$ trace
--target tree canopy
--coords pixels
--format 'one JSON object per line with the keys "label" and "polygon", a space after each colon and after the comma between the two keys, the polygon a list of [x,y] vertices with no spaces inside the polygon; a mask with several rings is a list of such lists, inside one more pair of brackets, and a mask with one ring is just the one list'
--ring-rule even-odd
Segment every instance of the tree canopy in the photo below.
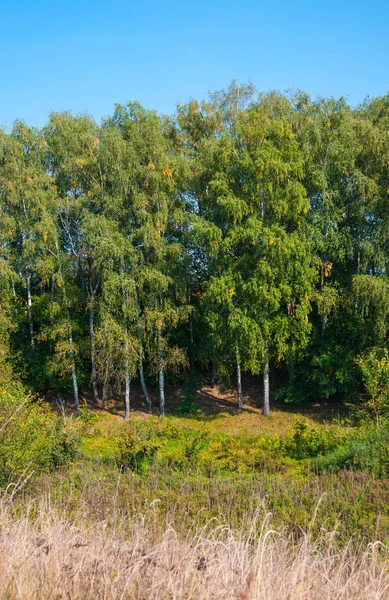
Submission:
{"label": "tree canopy", "polygon": [[277,396],[291,402],[339,398],[346,402],[355,399],[365,379],[366,356],[387,351],[389,324],[389,97],[373,98],[352,109],[344,99],[312,99],[306,94],[257,93],[253,86],[240,86],[234,81],[228,89],[210,94],[208,100],[178,106],[175,115],[161,116],[135,102],[116,106],[112,115],[99,124],[86,114],[53,113],[41,131],[18,121],[10,132],[0,132],[0,377],[9,377],[12,369],[36,391],[72,391],[77,410],[80,390],[91,388],[94,402],[104,405],[108,393],[123,394],[126,418],[130,415],[131,380],[139,377],[148,411],[152,409],[148,387],[158,386],[160,415],[165,413],[165,378],[183,378],[190,372],[237,383],[237,404],[242,407],[242,372],[263,375],[263,413],[270,414],[270,374],[280,368],[288,375]]}

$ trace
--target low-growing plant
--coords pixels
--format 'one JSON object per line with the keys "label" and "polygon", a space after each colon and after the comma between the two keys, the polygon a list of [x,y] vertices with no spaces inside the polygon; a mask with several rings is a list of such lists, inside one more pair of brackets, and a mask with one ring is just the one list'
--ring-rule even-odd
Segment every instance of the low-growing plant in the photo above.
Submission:
{"label": "low-growing plant", "polygon": [[51,470],[77,457],[78,453],[78,436],[71,424],[66,423],[37,398],[25,392],[21,385],[15,384],[0,387],[0,485],[23,477],[30,478]]}
{"label": "low-growing plant", "polygon": [[323,456],[318,459],[316,464],[319,471],[324,471],[333,473],[337,473],[342,470],[364,471],[375,475],[380,478],[385,478],[389,476],[389,424],[385,421],[379,425],[375,422],[371,422],[352,431],[349,435],[344,438],[343,442],[339,447]]}
{"label": "low-growing plant", "polygon": [[388,351],[384,348],[375,348],[357,360],[359,366],[363,382],[365,386],[367,396],[367,400],[363,408],[375,416],[379,416],[387,413],[389,406],[389,356]]}
{"label": "low-growing plant", "polygon": [[98,420],[99,416],[97,413],[90,410],[87,403],[85,399],[84,398],[83,404],[84,405],[80,406],[78,411],[77,418],[85,423],[85,424],[90,425],[94,424]]}
{"label": "low-growing plant", "polygon": [[205,430],[200,432],[195,432],[192,436],[188,437],[183,449],[185,458],[189,462],[197,461],[200,451],[205,448],[209,441],[209,435]]}
{"label": "low-growing plant", "polygon": [[146,432],[138,430],[129,423],[118,442],[119,456],[119,464],[121,469],[129,469],[139,474],[141,474],[146,466],[152,459],[159,448],[160,444],[150,429]]}
{"label": "low-growing plant", "polygon": [[294,426],[294,433],[286,437],[283,443],[283,453],[288,457],[299,460],[307,458],[311,458],[322,455],[335,449],[341,442],[339,435],[332,430],[326,431],[320,431],[314,428],[310,429],[305,419],[299,419]]}

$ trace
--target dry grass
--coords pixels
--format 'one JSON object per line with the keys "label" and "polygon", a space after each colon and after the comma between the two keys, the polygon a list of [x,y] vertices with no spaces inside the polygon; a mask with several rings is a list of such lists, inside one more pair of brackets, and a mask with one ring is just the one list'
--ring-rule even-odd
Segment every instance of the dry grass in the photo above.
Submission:
{"label": "dry grass", "polygon": [[0,597],[7,600],[22,599],[81,599],[177,599],[298,600],[380,600],[389,598],[388,554],[380,542],[370,545],[363,551],[350,543],[340,551],[334,534],[324,534],[321,540],[312,541],[308,531],[296,544],[283,533],[272,531],[268,519],[261,523],[258,518],[248,519],[239,532],[213,522],[202,528],[194,526],[185,537],[177,534],[173,526],[161,524],[152,505],[143,517],[131,522],[117,514],[110,525],[105,521],[92,521],[82,518],[83,506],[79,510],[79,516],[70,521],[65,514],[57,514],[47,498],[15,518],[15,506],[3,501],[0,507]]}

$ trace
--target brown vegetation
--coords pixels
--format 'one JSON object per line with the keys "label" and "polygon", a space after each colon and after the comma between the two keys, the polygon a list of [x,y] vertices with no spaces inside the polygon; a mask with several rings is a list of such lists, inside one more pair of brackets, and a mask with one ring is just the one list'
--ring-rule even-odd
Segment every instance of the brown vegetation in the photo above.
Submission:
{"label": "brown vegetation", "polygon": [[59,514],[51,507],[50,498],[46,497],[38,507],[31,504],[27,513],[15,519],[12,505],[3,501],[1,508],[0,551],[0,597],[8,599],[57,599],[175,599],[298,600],[365,600],[389,598],[389,580],[386,551],[381,543],[371,544],[363,551],[351,542],[340,551],[336,543],[336,536],[327,533],[314,542],[307,532],[295,545],[285,533],[272,530],[268,517],[262,523],[257,517],[243,524],[240,532],[212,521],[205,527],[196,527],[186,536],[177,534],[172,524],[161,525],[157,519],[152,504],[141,518],[130,522],[118,514],[109,525],[106,520],[88,522],[82,518],[82,506],[77,517],[70,520],[66,514]]}

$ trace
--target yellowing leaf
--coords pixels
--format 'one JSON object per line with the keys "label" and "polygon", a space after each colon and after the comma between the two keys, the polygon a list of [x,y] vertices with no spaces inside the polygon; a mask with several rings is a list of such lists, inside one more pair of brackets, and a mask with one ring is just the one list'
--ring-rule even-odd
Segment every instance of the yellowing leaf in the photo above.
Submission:
{"label": "yellowing leaf", "polygon": [[163,172],[163,175],[169,177],[167,178],[172,178],[173,176],[172,170],[168,167],[166,167]]}
{"label": "yellowing leaf", "polygon": [[329,262],[324,263],[324,275],[325,277],[329,277],[331,273],[332,265],[332,263],[328,261]]}

